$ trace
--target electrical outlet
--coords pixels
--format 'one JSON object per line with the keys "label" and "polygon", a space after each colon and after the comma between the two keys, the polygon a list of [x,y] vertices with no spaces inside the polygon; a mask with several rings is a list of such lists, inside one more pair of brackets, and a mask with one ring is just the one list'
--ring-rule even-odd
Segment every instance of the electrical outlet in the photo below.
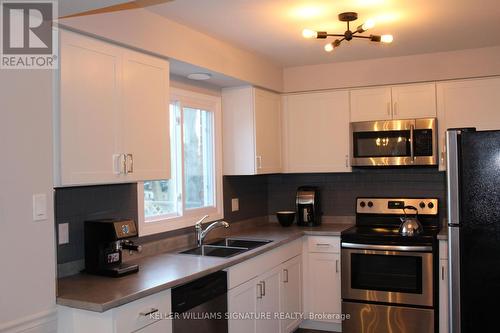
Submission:
{"label": "electrical outlet", "polygon": [[231,202],[232,212],[239,211],[239,199],[237,198],[232,198]]}
{"label": "electrical outlet", "polygon": [[69,224],[67,223],[60,223],[62,224],[58,224],[58,243],[59,245],[68,244],[69,242]]}

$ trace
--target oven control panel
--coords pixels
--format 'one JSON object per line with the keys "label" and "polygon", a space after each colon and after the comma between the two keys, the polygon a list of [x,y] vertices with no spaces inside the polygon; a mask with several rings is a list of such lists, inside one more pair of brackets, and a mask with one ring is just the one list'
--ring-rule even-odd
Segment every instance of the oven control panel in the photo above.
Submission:
{"label": "oven control panel", "polygon": [[[404,214],[403,208],[409,206],[414,207],[418,212],[418,214],[427,215],[438,215],[438,199],[434,198],[357,198],[356,211],[359,214]],[[414,214],[415,210],[409,208],[405,210],[407,214]]]}

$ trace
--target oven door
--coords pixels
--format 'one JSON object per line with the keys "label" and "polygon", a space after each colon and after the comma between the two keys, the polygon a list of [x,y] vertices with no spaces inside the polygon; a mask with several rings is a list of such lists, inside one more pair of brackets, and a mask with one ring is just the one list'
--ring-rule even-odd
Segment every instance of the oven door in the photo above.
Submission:
{"label": "oven door", "polygon": [[433,255],[431,246],[397,246],[342,243],[341,255],[342,271],[342,300],[349,300],[379,302],[412,305],[433,306]]}
{"label": "oven door", "polygon": [[406,120],[379,121],[367,122],[358,122],[350,124],[352,150],[352,166],[358,166],[421,165],[434,165],[437,163],[436,152],[436,120],[432,118],[428,119]]}

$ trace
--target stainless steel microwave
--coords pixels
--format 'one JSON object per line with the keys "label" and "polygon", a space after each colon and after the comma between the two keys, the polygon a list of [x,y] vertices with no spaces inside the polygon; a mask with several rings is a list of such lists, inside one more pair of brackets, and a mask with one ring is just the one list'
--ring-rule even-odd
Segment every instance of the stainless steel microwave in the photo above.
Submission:
{"label": "stainless steel microwave", "polygon": [[391,120],[383,121],[355,122],[350,124],[351,144],[352,159],[351,166],[412,166],[423,165],[428,166],[437,165],[437,122],[436,118],[429,118],[427,119]]}

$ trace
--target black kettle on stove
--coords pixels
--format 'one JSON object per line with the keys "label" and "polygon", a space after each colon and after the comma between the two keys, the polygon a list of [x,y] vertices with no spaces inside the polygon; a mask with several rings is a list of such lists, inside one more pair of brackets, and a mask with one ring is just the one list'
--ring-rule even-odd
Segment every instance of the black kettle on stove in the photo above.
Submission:
{"label": "black kettle on stove", "polygon": [[[416,236],[423,232],[423,227],[418,218],[418,209],[413,206],[404,206],[403,210],[404,216],[400,218],[402,222],[400,226],[399,231],[402,236],[411,237]],[[413,216],[407,213],[407,210],[413,210],[416,212]]]}

